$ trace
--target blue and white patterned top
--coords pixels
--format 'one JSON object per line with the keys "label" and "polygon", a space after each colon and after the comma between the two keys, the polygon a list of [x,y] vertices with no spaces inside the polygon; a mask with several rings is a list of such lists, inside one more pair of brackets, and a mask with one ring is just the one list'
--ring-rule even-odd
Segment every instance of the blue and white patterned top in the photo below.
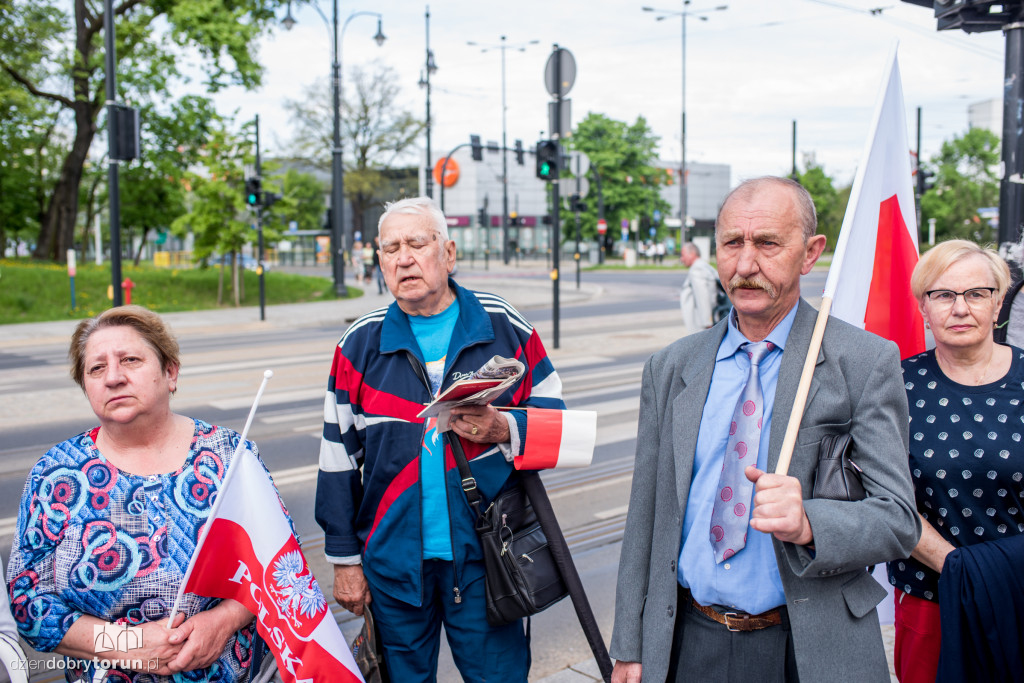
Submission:
{"label": "blue and white patterned top", "polygon": [[[49,652],[58,646],[70,627],[84,614],[132,625],[166,619],[195,548],[198,537],[240,437],[236,432],[197,420],[189,455],[178,472],[140,477],[115,468],[98,450],[94,441],[98,427],[52,447],[32,468],[21,500],[15,538],[7,576],[12,609],[21,636],[39,651]],[[111,668],[108,680],[144,683],[163,681],[213,681],[229,683],[247,679],[256,649],[261,656],[264,648],[252,624],[233,635],[219,660],[208,668],[166,677]],[[216,605],[220,600],[185,594],[180,608],[187,618]],[[67,681],[91,681],[93,663],[75,659],[66,665]]]}
{"label": "blue and white patterned top", "polygon": [[[1013,354],[1010,371],[998,381],[980,386],[961,385],[950,380],[941,370],[932,350],[902,361],[910,413],[910,467],[914,483],[918,510],[943,538],[957,548],[1024,533],[1024,418],[1024,350],[1011,346]],[[890,583],[905,593],[937,602],[938,574],[912,558],[888,563]]]}

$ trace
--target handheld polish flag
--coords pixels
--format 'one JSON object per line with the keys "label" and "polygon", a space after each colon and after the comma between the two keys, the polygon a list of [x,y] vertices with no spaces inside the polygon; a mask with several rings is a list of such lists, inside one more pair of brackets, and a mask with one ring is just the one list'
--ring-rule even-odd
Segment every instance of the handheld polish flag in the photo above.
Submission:
{"label": "handheld polish flag", "polygon": [[514,457],[514,465],[517,470],[531,470],[587,467],[591,463],[596,442],[596,425],[597,413],[593,411],[530,408],[526,410],[527,420],[527,432],[530,436],[525,446],[523,455]]}
{"label": "handheld polish flag", "polygon": [[272,372],[267,370],[241,437],[182,584],[168,623],[172,623],[184,592],[236,600],[256,615],[258,632],[275,655],[282,680],[291,683],[319,681],[363,681],[346,642],[308,565],[279,500],[278,494],[264,468],[245,446],[247,434],[260,398]]}
{"label": "handheld polish flag", "polygon": [[826,283],[821,304],[775,472],[787,474],[826,324],[829,314],[897,343],[902,359],[925,351],[923,320],[910,288],[910,277],[918,259],[917,227],[901,80],[895,45],[889,58],[862,161],[858,169]]}
{"label": "handheld polish flag", "polygon": [[832,299],[831,315],[897,343],[902,359],[926,350],[923,320],[910,288],[910,278],[918,259],[918,232],[902,85],[894,46],[892,51],[865,151],[857,173],[823,295]]}

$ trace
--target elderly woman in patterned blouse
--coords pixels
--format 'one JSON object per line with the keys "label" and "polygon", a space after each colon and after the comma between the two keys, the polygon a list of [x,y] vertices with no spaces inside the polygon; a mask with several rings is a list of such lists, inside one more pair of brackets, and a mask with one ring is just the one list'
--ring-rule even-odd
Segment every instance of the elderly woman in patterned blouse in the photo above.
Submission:
{"label": "elderly woman in patterned blouse", "polygon": [[1020,483],[1024,462],[1022,455],[1024,350],[994,343],[992,330],[1011,277],[1006,263],[993,251],[964,240],[950,240],[931,249],[919,260],[910,282],[926,325],[934,335],[935,349],[904,360],[903,369],[910,411],[910,467],[915,485],[917,506],[923,521],[923,536],[909,559],[888,563],[890,582],[895,586],[896,612],[895,665],[900,682],[936,681],[940,641],[938,582],[947,555],[954,549],[1024,533],[1024,508]]}
{"label": "elderly woman in patterned blouse", "polygon": [[[170,401],[179,381],[179,345],[156,314],[136,305],[113,308],[77,326],[69,350],[72,378],[82,387],[100,425],[51,448],[32,469],[22,498],[8,576],[12,609],[21,636],[38,650],[64,653],[67,680],[91,680],[97,669],[108,669],[117,681],[149,681],[180,680],[247,681],[266,649],[253,628],[254,615],[238,602],[186,595],[172,629],[165,621],[239,437],[238,433],[171,412]],[[129,638],[125,627],[137,627]]]}

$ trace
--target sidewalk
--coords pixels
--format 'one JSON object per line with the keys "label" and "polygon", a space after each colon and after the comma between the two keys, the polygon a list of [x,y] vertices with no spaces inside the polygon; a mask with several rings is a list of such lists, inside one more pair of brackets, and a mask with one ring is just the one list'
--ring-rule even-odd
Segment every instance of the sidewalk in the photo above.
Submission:
{"label": "sidewalk", "polygon": [[[378,294],[376,284],[357,285],[349,278],[348,285],[363,290],[362,296],[321,302],[271,305],[265,308],[265,320],[261,322],[259,306],[229,307],[208,310],[166,313],[161,315],[176,335],[211,335],[227,332],[255,331],[317,326],[334,326],[341,332],[357,317],[377,308],[389,305],[394,300],[389,293]],[[518,268],[511,264],[507,266],[491,261],[489,270],[461,266],[457,278],[459,284],[470,289],[492,292],[504,297],[516,308],[525,311],[532,308],[551,307],[552,285],[543,261],[524,261]],[[49,322],[16,324],[0,326],[0,349],[68,343],[78,320],[63,320]],[[600,296],[604,289],[598,285],[584,283],[579,291],[563,279],[559,297],[562,305],[585,301]],[[325,268],[280,268],[283,271],[322,276],[330,276]]]}
{"label": "sidewalk", "polygon": [[[591,683],[602,680],[599,668],[595,659],[591,658],[578,663],[554,674],[538,679],[532,683]],[[884,623],[881,627],[883,641],[890,670],[891,683],[898,683],[893,667],[892,655],[894,646],[894,625]],[[606,639],[610,638],[610,634],[602,634]]]}

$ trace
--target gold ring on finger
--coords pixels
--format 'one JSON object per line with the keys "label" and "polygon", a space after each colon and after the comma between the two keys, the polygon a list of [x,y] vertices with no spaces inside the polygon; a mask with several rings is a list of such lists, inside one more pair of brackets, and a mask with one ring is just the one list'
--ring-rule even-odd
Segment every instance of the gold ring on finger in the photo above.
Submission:
{"label": "gold ring on finger", "polygon": [[473,426],[471,430],[471,434],[476,436],[479,430],[477,426]]}

